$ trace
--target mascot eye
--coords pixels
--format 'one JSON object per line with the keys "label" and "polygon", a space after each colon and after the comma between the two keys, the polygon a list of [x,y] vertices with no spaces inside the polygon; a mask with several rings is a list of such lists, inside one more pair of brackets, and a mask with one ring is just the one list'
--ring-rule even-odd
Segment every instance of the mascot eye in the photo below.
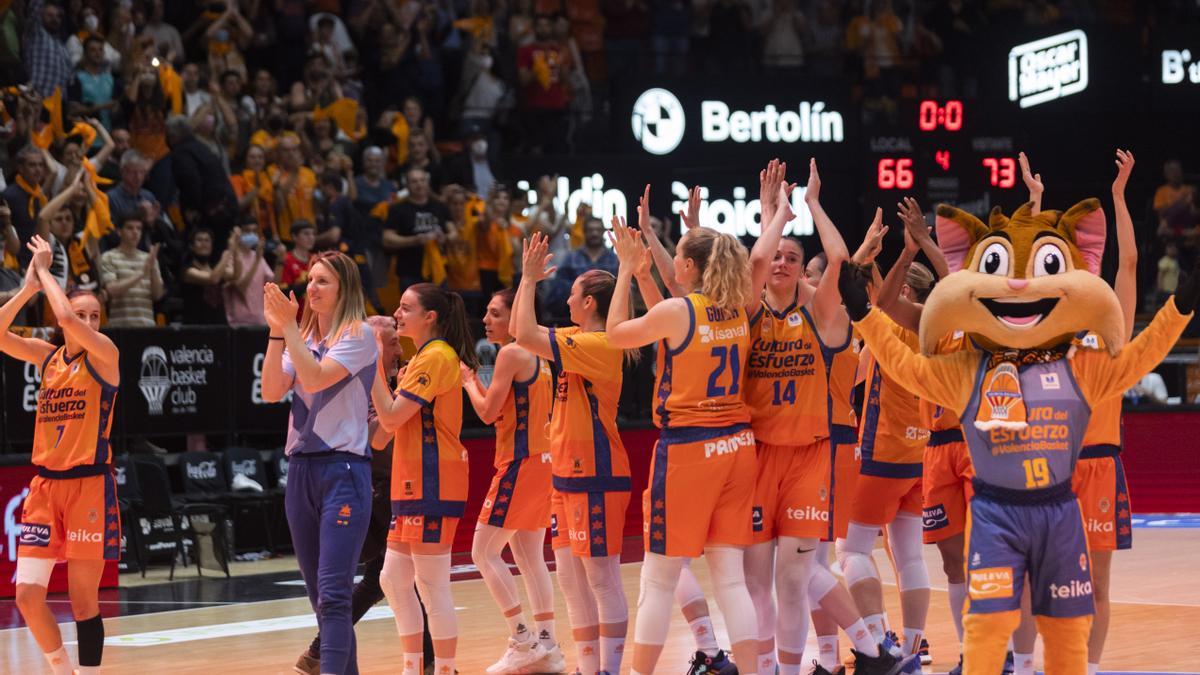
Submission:
{"label": "mascot eye", "polygon": [[1059,274],[1066,271],[1066,265],[1062,251],[1056,244],[1046,244],[1039,248],[1036,253],[1034,259],[1034,276],[1046,276]]}
{"label": "mascot eye", "polygon": [[979,271],[986,274],[1003,276],[1007,276],[1009,271],[1009,253],[1007,248],[1002,244],[997,242],[989,245],[984,251],[980,260]]}

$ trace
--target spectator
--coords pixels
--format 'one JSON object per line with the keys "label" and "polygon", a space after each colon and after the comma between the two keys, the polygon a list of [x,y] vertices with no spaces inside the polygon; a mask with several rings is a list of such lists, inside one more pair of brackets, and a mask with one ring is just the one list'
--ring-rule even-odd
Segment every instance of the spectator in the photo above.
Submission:
{"label": "spectator", "polygon": [[62,7],[43,0],[29,0],[26,9],[24,33],[22,43],[24,61],[33,89],[43,97],[51,97],[57,87],[65,96],[69,84],[72,65],[64,42],[61,36],[64,15]]}
{"label": "spectator", "polygon": [[[93,39],[98,40],[102,58],[113,71],[119,71],[121,66],[122,53],[103,39],[102,34],[99,30],[99,19],[95,9],[89,6],[85,6],[82,11],[82,29],[79,33],[70,35],[65,43],[69,60],[72,66],[78,66],[86,54],[87,42]],[[69,98],[73,101],[79,100],[73,97]]]}
{"label": "spectator", "polygon": [[260,235],[258,223],[250,220],[232,232],[236,235],[232,237],[233,278],[222,287],[227,324],[234,327],[265,325],[263,302],[263,286],[274,279],[274,272],[264,259],[265,239]]}
{"label": "spectator", "polygon": [[199,66],[195,63],[190,62],[183,66],[181,73],[183,88],[184,115],[189,118],[193,116],[197,110],[210,102],[211,96],[210,92],[201,87],[201,76]]}
{"label": "spectator", "polygon": [[1165,183],[1157,188],[1153,200],[1153,207],[1159,220],[1159,233],[1167,233],[1177,237],[1191,231],[1196,224],[1197,211],[1195,186],[1183,183],[1184,177],[1181,162],[1175,158],[1164,163],[1163,172]]}
{"label": "spectator", "polygon": [[760,26],[763,36],[763,66],[769,69],[797,69],[805,65],[805,45],[807,34],[807,22],[804,14],[796,7],[795,0],[776,0],[772,11],[765,15],[765,20]]}
{"label": "spectator", "polygon": [[427,248],[430,243],[438,244],[444,240],[449,213],[446,207],[432,198],[428,173],[419,169],[411,169],[405,176],[408,198],[389,207],[383,233],[382,243],[384,249],[393,252],[395,259],[395,269],[401,292],[411,285],[425,280],[425,265],[428,257]]}
{"label": "spectator", "polygon": [[292,248],[277,259],[275,276],[281,289],[285,294],[294,293],[299,302],[299,314],[302,315],[304,304],[304,298],[307,288],[310,259],[316,240],[316,228],[311,222],[299,221],[292,228],[293,240]]}
{"label": "spectator", "polygon": [[869,81],[875,81],[883,87],[877,93],[895,96],[898,83],[895,79],[895,71],[900,64],[901,55],[899,38],[904,26],[892,10],[892,0],[879,0],[870,4],[869,14],[860,14],[852,18],[846,30],[846,42],[848,49],[859,54],[862,60],[864,77]]}
{"label": "spectator", "polygon": [[465,151],[451,160],[448,181],[464,187],[475,194],[488,194],[496,180],[489,156],[489,143],[482,131],[476,129],[468,132],[464,139]]}
{"label": "spectator", "polygon": [[224,167],[218,157],[195,136],[188,121],[181,116],[172,116],[168,121],[168,139],[172,153],[172,168],[179,192],[179,204],[183,211],[187,223],[211,229],[216,237],[223,240],[232,228],[238,209],[237,200]]}
{"label": "spectator", "polygon": [[130,135],[127,129],[119,128],[112,130],[111,135],[113,143],[113,150],[97,168],[99,176],[115,183],[120,181],[120,162],[124,155],[130,148]]}
{"label": "spectator", "polygon": [[534,153],[565,151],[568,132],[568,114],[570,96],[565,77],[572,67],[570,52],[560,43],[552,40],[553,18],[548,15],[539,15],[535,22],[535,41],[519,49],[517,54],[518,76],[521,87],[521,103],[524,117],[526,141]]}
{"label": "spectator", "polygon": [[592,217],[584,223],[584,242],[582,246],[571,251],[559,267],[556,277],[571,285],[577,277],[587,271],[598,269],[615,274],[619,266],[617,256],[605,243],[606,228],[600,218]]}
{"label": "spectator", "polygon": [[461,185],[451,184],[444,189],[443,194],[454,227],[450,228],[445,244],[446,256],[446,287],[461,294],[471,317],[479,315],[481,294],[480,271],[477,255],[477,244],[479,239],[475,231],[484,216],[479,209],[479,201],[477,197],[469,200],[467,191]]}
{"label": "spectator", "polygon": [[221,285],[232,279],[234,270],[233,259],[233,249],[236,244],[232,233],[216,264],[212,264],[214,244],[212,231],[204,228],[193,228],[189,238],[189,247],[181,277],[180,291],[183,299],[183,323],[189,325],[226,325],[226,318]]}
{"label": "spectator", "polygon": [[355,178],[356,188],[354,204],[359,217],[358,221],[366,255],[372,285],[376,290],[387,282],[390,258],[382,247],[382,227],[388,205],[396,199],[397,185],[385,175],[386,154],[379,146],[370,146],[363,153],[363,171]]}
{"label": "spectator", "polygon": [[1166,244],[1164,254],[1157,263],[1156,292],[1157,305],[1161,306],[1177,289],[1181,271],[1178,245],[1172,241]]}
{"label": "spectator", "polygon": [[67,93],[69,100],[81,104],[73,110],[81,117],[98,117],[105,129],[112,129],[112,114],[118,107],[118,95],[125,90],[120,78],[113,73],[116,66],[106,53],[106,49],[112,49],[102,39],[95,35],[88,35],[83,44],[83,60],[73,75]]}
{"label": "spectator", "polygon": [[279,163],[271,175],[275,199],[275,206],[279,238],[285,242],[291,240],[290,225],[297,220],[306,220],[312,223],[315,219],[314,195],[317,185],[317,178],[315,172],[302,164],[304,159],[299,138],[294,134],[284,134],[278,145]]}
{"label": "spectator", "polygon": [[[39,214],[37,233],[49,242],[52,252],[52,259],[49,270],[64,291],[70,291],[73,287],[72,265],[69,251],[75,231],[76,216],[88,203],[88,188],[81,176],[51,200]],[[90,266],[86,259],[79,261],[85,275],[88,271]],[[98,280],[91,275],[87,281],[93,284]]]}
{"label": "spectator", "polygon": [[111,8],[109,28],[106,38],[107,47],[110,47],[120,54],[122,67],[127,67],[135,50],[134,40],[137,30],[133,20],[132,12],[120,2]]}
{"label": "spectator", "polygon": [[606,62],[609,69],[610,77],[619,78],[625,75],[637,72],[641,66],[642,53],[648,32],[650,19],[648,3],[643,0],[608,0],[601,5],[604,18],[604,43]]}
{"label": "spectator", "polygon": [[31,255],[25,245],[29,242],[36,229],[38,216],[49,200],[42,190],[48,167],[43,152],[32,145],[27,145],[19,151],[16,158],[17,172],[16,179],[4,190],[4,199],[11,211],[12,223],[18,238],[19,250],[11,253],[16,255],[23,269],[28,263]]}
{"label": "spectator", "polygon": [[163,297],[165,290],[157,259],[159,248],[157,244],[150,247],[149,253],[138,249],[142,240],[144,223],[137,215],[126,218],[120,222],[119,233],[120,245],[103,253],[100,259],[101,280],[108,299],[108,325],[114,327],[152,327],[156,324],[153,304]]}
{"label": "spectator", "polygon": [[406,174],[411,169],[421,169],[429,175],[431,189],[436,192],[441,189],[443,176],[441,167],[435,160],[432,153],[432,148],[429,138],[422,132],[417,131],[410,134],[408,160],[401,168],[401,173]]}
{"label": "spectator", "polygon": [[690,47],[690,36],[692,21],[690,3],[686,0],[661,0],[654,3],[652,18],[652,48],[654,55],[655,73],[683,76],[687,69],[687,57]]}
{"label": "spectator", "polygon": [[492,294],[511,283],[513,248],[510,216],[511,204],[511,194],[505,185],[495,185],[489,193],[483,218],[474,233],[476,238],[475,244],[481,291],[483,297],[490,298]]}
{"label": "spectator", "polygon": [[266,151],[260,145],[250,145],[245,155],[244,168],[240,173],[231,177],[231,182],[239,202],[239,212],[242,216],[248,214],[256,220],[267,234],[279,238],[276,223],[275,197],[273,183],[266,169]]}
{"label": "spectator", "polygon": [[120,223],[133,218],[141,218],[141,224],[157,220],[161,212],[161,206],[153,193],[143,187],[147,175],[148,163],[140,153],[131,149],[123,154],[120,164],[120,182],[107,192],[112,219],[114,223]]}
{"label": "spectator", "polygon": [[809,43],[806,58],[809,73],[816,77],[833,78],[842,75],[844,56],[842,50],[845,33],[842,27],[840,15],[840,5],[832,0],[818,0],[814,14],[808,25]]}
{"label": "spectator", "polygon": [[136,74],[126,86],[126,97],[129,108],[127,121],[130,134],[130,146],[148,161],[147,174],[144,178],[147,187],[159,200],[169,204],[173,200],[175,187],[172,180],[169,161],[163,161],[170,152],[166,136],[166,120],[171,104],[164,93],[158,69],[148,64],[141,64],[136,69]]}
{"label": "spectator", "polygon": [[248,45],[254,34],[253,27],[239,11],[237,2],[228,2],[222,15],[211,23],[205,31],[205,38],[207,45],[207,62],[211,76],[220,73],[233,72],[243,79],[247,76],[245,60],[241,50]]}
{"label": "spectator", "polygon": [[82,122],[96,131],[103,144],[101,148],[92,158],[88,158],[85,153],[89,148],[85,147],[87,141],[83,134],[89,132],[73,133],[64,140],[60,150],[61,164],[48,155],[49,176],[46,182],[49,186],[49,196],[57,195],[64,187],[72,183],[76,175],[87,170],[85,163],[94,169],[96,164],[103,164],[115,149],[115,143],[99,120],[92,118]]}
{"label": "spectator", "polygon": [[502,79],[496,59],[486,42],[480,40],[472,43],[472,48],[465,58],[463,72],[457,97],[462,102],[456,105],[459,109],[460,126],[464,131],[464,135],[468,135],[475,129],[487,132],[495,128],[499,121],[497,118],[502,108],[511,107],[511,103],[505,104],[510,90],[506,82]]}
{"label": "spectator", "polygon": [[351,198],[342,194],[343,175],[336,170],[328,169],[320,177],[319,190],[316,194],[316,222],[317,234],[315,246],[317,250],[337,249],[341,243],[341,251],[353,257],[357,254],[361,256],[362,243],[359,239],[355,222],[357,216]]}
{"label": "spectator", "polygon": [[164,0],[151,0],[149,18],[141,31],[141,35],[153,37],[157,54],[166,58],[170,63],[177,64],[186,56],[182,38],[178,30],[172,25],[164,21]]}
{"label": "spectator", "polygon": [[418,133],[422,133],[428,142],[431,156],[435,159],[439,159],[436,148],[433,121],[426,113],[420,99],[415,96],[408,96],[404,100],[401,112],[412,135]]}

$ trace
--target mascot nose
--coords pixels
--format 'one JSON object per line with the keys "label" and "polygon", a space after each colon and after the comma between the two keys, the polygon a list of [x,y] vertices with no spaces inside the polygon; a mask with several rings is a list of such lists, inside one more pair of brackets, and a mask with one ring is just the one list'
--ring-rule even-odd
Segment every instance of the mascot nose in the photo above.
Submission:
{"label": "mascot nose", "polygon": [[1029,281],[1025,279],[1010,278],[1007,281],[1009,288],[1016,291],[1020,291],[1024,289],[1028,286]]}

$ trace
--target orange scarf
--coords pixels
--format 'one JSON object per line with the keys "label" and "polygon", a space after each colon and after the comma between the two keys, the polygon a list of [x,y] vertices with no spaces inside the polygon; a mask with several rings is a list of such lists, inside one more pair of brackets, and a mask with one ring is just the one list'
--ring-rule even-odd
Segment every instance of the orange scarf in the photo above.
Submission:
{"label": "orange scarf", "polygon": [[354,140],[357,132],[356,125],[359,105],[354,99],[346,98],[340,98],[324,108],[316,107],[313,112],[313,120],[331,119],[344,134]]}
{"label": "orange scarf", "polygon": [[[48,203],[48,199],[42,191],[41,186],[30,186],[21,175],[17,175],[16,182],[23,190],[29,194],[28,207],[28,213],[31,218],[36,218],[38,213]],[[37,204],[37,208],[35,211],[35,204]]]}
{"label": "orange scarf", "polygon": [[410,130],[407,121],[401,113],[397,113],[390,129],[396,140],[395,151],[397,165],[402,167],[407,161]]}
{"label": "orange scarf", "polygon": [[89,209],[86,217],[84,229],[84,238],[85,242],[89,239],[99,240],[114,229],[114,225],[111,219],[111,214],[108,196],[102,192],[96,191],[96,198]]}
{"label": "orange scarf", "polygon": [[273,189],[273,185],[270,180],[265,171],[256,172],[246,168],[241,175],[248,191],[258,187],[258,195],[256,199],[267,205],[273,205],[274,200]]}
{"label": "orange scarf", "polygon": [[182,78],[173,68],[169,63],[163,62],[159,67],[159,75],[160,85],[165,96],[170,103],[171,107],[172,113],[178,115],[183,113],[183,89]]}

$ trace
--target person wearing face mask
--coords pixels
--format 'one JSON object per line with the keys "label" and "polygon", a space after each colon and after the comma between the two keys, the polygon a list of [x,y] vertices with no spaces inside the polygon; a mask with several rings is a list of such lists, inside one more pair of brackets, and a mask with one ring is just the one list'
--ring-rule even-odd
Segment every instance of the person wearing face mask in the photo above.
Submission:
{"label": "person wearing face mask", "polygon": [[497,71],[496,60],[489,45],[483,40],[474,42],[471,50],[464,60],[462,80],[455,100],[461,111],[461,128],[465,134],[476,128],[486,130],[492,128],[492,121],[503,102],[509,90],[503,79]]}
{"label": "person wearing face mask", "polygon": [[257,291],[267,283],[275,280],[275,273],[264,259],[265,241],[261,236],[258,223],[250,219],[239,228],[235,228],[229,239],[233,254],[233,278],[222,287],[227,323],[233,327],[266,325],[263,295]]}
{"label": "person wearing face mask", "polygon": [[463,143],[465,151],[450,161],[449,172],[449,181],[463,186],[475,194],[486,195],[497,180],[489,159],[489,142],[483,131],[475,126],[464,136]]}

